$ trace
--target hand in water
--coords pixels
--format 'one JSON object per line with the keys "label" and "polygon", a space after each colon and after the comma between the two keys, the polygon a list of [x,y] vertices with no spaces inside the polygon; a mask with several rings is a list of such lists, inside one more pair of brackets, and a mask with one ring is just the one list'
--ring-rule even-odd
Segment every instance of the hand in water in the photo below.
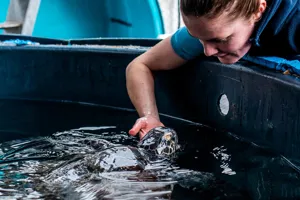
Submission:
{"label": "hand in water", "polygon": [[147,117],[143,117],[139,118],[133,126],[131,130],[130,128],[129,134],[133,136],[135,136],[138,132],[139,134],[140,139],[141,139],[152,129],[159,126],[164,126],[164,124],[160,122],[157,118],[150,116],[145,116]]}

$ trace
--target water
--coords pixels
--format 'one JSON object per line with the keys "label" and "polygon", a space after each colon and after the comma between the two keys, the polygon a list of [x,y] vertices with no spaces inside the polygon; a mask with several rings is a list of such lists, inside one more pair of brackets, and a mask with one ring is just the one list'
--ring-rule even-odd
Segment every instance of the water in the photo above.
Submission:
{"label": "water", "polygon": [[150,199],[270,199],[299,198],[299,169],[283,157],[241,139],[232,134],[216,131],[212,129],[183,121],[162,117],[165,125],[172,127],[178,132],[181,147],[175,159],[150,163],[142,157],[136,159],[140,154],[135,149],[138,139],[128,135],[128,131],[138,117],[135,112],[120,110],[97,106],[53,102],[6,100],[1,100],[0,105],[1,112],[0,117],[0,199]]}

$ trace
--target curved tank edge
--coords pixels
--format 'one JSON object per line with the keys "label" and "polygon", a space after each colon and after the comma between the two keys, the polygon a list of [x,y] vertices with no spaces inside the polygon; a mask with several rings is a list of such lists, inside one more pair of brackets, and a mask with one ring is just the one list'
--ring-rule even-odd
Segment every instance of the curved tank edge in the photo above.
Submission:
{"label": "curved tank edge", "polygon": [[153,0],[155,1],[148,0],[149,4],[152,9],[151,10],[155,20],[153,21],[155,21],[155,25],[157,33],[157,35],[164,34],[165,34],[164,22],[161,11],[160,6],[158,0]]}
{"label": "curved tank edge", "polygon": [[4,42],[9,41],[19,40],[22,41],[29,41],[33,43],[36,43],[36,47],[38,45],[71,45],[128,45],[152,47],[156,44],[161,41],[161,39],[155,38],[125,38],[127,37],[121,38],[123,37],[115,38],[107,37],[103,38],[99,37],[100,38],[92,38],[70,39],[69,40],[63,39],[57,39],[42,37],[36,37],[23,35],[13,34],[2,34],[4,35],[0,35],[1,46],[5,46]]}

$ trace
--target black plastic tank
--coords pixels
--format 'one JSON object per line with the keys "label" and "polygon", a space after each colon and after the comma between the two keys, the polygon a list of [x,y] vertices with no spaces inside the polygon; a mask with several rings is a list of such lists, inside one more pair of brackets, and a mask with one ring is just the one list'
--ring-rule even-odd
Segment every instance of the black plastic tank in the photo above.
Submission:
{"label": "black plastic tank", "polygon": [[[226,130],[261,145],[267,146],[289,158],[299,158],[300,146],[299,132],[300,128],[299,118],[300,102],[300,86],[298,77],[286,75],[265,69],[248,62],[242,62],[232,65],[223,65],[214,60],[200,57],[175,70],[156,73],[156,93],[158,108],[161,114],[169,115],[198,123],[205,124],[220,130]],[[1,36],[0,41],[20,39],[29,40],[39,44],[21,45],[14,45],[14,43],[3,43],[0,47],[0,99],[33,99],[84,102],[133,109],[126,90],[125,69],[129,62],[159,41],[155,39],[121,39],[67,40],[55,40],[40,38],[7,35]],[[18,124],[14,124],[14,127],[22,126]]]}

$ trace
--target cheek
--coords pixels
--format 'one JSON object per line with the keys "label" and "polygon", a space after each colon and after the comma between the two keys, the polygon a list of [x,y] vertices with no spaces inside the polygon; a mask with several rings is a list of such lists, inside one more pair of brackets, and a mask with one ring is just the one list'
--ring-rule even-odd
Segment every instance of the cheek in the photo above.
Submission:
{"label": "cheek", "polygon": [[242,49],[246,46],[247,42],[247,41],[241,38],[240,39],[236,38],[238,39],[232,39],[229,43],[225,44],[221,44],[219,48],[220,48],[220,50],[227,52],[234,52]]}

